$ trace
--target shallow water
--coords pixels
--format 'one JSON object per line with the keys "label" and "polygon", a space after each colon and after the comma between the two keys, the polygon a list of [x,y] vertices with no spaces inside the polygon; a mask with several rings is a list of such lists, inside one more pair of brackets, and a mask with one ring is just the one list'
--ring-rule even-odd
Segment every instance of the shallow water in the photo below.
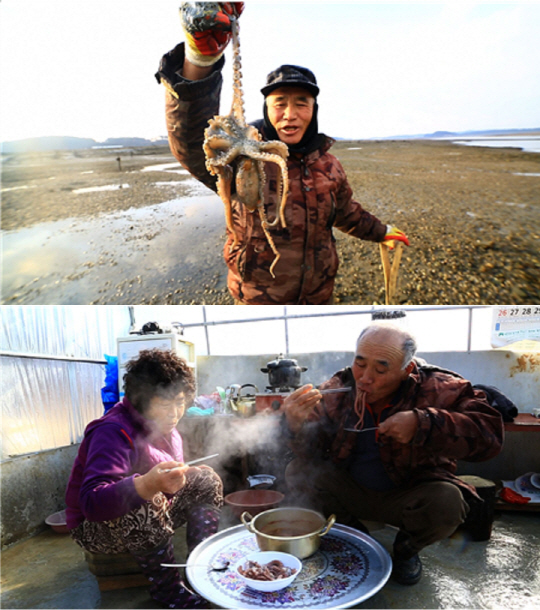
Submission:
{"label": "shallow water", "polygon": [[99,186],[94,187],[90,187],[75,189],[72,192],[75,194],[88,193],[92,192],[111,191],[129,188],[131,186],[127,183],[125,183],[120,185],[116,184]]}
{"label": "shallow water", "polygon": [[145,167],[140,170],[141,172],[158,171],[162,172],[175,173],[183,175],[189,175],[188,171],[182,168],[179,162],[172,162],[174,163],[155,164]]}
{"label": "shallow water", "polygon": [[36,186],[34,185],[23,185],[19,186],[2,188],[0,192],[8,192],[20,190],[25,190],[31,188],[36,188]]}
{"label": "shallow water", "polygon": [[466,138],[451,140],[456,144],[472,146],[506,148],[517,148],[521,149],[525,152],[533,152],[540,153],[540,138],[536,137],[521,137],[523,138],[500,137]]}
{"label": "shallow water", "polygon": [[2,303],[69,304],[110,303],[147,303],[156,295],[176,294],[186,299],[203,289],[223,288],[226,273],[222,255],[225,227],[223,205],[217,196],[199,196],[166,201],[161,204],[109,214],[103,214],[93,218],[67,219],[44,223],[16,231],[5,231],[3,238]]}

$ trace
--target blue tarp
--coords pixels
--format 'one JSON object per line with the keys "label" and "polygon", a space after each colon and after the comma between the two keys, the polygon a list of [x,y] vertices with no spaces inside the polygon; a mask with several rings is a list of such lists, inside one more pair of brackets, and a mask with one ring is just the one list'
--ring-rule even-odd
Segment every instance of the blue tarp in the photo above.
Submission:
{"label": "blue tarp", "polygon": [[104,356],[107,362],[106,367],[105,385],[101,390],[102,401],[104,406],[105,413],[119,401],[118,376],[118,358],[114,356],[110,356],[106,354]]}

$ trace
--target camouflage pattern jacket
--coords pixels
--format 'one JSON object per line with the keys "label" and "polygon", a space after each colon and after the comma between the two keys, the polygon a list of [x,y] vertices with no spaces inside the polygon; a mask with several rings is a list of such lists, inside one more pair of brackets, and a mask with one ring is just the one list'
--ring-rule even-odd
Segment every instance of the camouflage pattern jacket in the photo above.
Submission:
{"label": "camouflage pattern jacket", "polygon": [[[401,411],[414,411],[418,419],[418,428],[415,436],[409,444],[402,444],[390,438],[380,438],[379,443],[381,459],[389,476],[398,487],[409,487],[428,480],[445,480],[453,483],[477,496],[474,488],[461,481],[455,474],[458,460],[475,462],[488,460],[494,457],[501,451],[504,437],[504,428],[501,414],[488,403],[483,392],[473,388],[470,382],[457,375],[446,373],[429,366],[415,366],[414,370],[398,391],[388,416]],[[344,463],[350,455],[356,440],[354,432],[346,432],[344,428],[354,427],[358,420],[354,410],[356,394],[356,385],[351,369],[347,368],[338,372],[320,387],[325,389],[349,386],[354,389],[346,394],[327,394],[303,428],[290,442],[293,452],[308,459],[316,456],[321,459],[331,459],[337,464]]]}
{"label": "camouflage pattern jacket", "polygon": [[[235,299],[247,304],[325,304],[330,301],[339,264],[332,228],[336,228],[355,237],[376,242],[381,242],[386,232],[386,225],[362,208],[360,204],[352,199],[352,191],[340,162],[327,151],[334,141],[323,135],[321,148],[306,155],[290,155],[288,162],[290,192],[285,209],[286,229],[279,225],[269,229],[281,257],[274,270],[276,278],[272,278],[268,270],[275,257],[264,234],[258,213],[251,213],[241,204],[233,203],[233,222],[240,240],[239,244],[230,252],[233,237],[229,234],[224,247],[224,257],[229,270],[228,277],[229,290]],[[162,58],[156,78],[166,86],[166,118],[170,148],[176,158],[191,174],[216,192],[216,179],[207,172],[202,145],[208,120],[218,113],[222,81],[223,58],[218,62],[210,75],[199,81],[189,81],[180,76],[184,58],[183,43]],[[268,162],[265,167],[267,175],[264,203],[267,216],[274,219],[278,197],[278,166]]]}

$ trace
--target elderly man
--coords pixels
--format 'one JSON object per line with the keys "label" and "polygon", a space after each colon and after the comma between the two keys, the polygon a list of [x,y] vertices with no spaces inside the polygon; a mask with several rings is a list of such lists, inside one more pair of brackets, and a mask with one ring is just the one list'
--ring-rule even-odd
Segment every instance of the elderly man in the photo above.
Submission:
{"label": "elderly man", "polygon": [[419,363],[415,358],[416,342],[410,334],[388,322],[377,322],[368,326],[360,335],[352,367],[341,370],[320,387],[325,388],[350,388],[349,392],[326,394],[323,398],[319,390],[307,385],[293,392],[285,401],[283,407],[293,450],[297,456],[286,468],[287,485],[299,494],[297,501],[328,514],[335,513],[339,522],[363,529],[360,519],[382,521],[399,528],[393,547],[393,576],[400,584],[415,584],[421,578],[422,566],[418,553],[426,546],[451,535],[464,520],[469,510],[469,503],[478,497],[475,490],[455,476],[457,460],[478,461],[488,460],[500,452],[503,440],[502,415],[489,405],[483,392],[476,390],[464,379]]}
{"label": "elderly man", "polygon": [[[287,163],[290,189],[285,210],[286,227],[279,225],[267,229],[281,257],[273,269],[275,255],[268,241],[259,215],[248,210],[232,196],[232,223],[236,237],[229,230],[224,255],[228,270],[228,288],[237,304],[326,304],[332,302],[334,285],[339,263],[332,227],[355,237],[375,242],[386,242],[391,248],[396,240],[409,244],[406,235],[395,227],[384,224],[352,199],[352,191],[342,166],[328,151],[334,141],[318,131],[318,85],[314,74],[305,67],[285,64],[270,73],[262,90],[265,100],[262,119],[254,123],[264,140],[279,140],[287,145],[289,153]],[[202,144],[208,120],[218,114],[224,61],[223,52],[231,37],[231,20],[239,18],[244,3],[196,3],[183,3],[181,13],[186,43],[178,46],[163,57],[156,77],[166,88],[166,116],[170,146],[174,155],[188,171],[211,189],[216,190],[216,180],[206,169]],[[280,197],[276,164],[265,163],[266,180],[263,203],[268,217],[275,218]]]}

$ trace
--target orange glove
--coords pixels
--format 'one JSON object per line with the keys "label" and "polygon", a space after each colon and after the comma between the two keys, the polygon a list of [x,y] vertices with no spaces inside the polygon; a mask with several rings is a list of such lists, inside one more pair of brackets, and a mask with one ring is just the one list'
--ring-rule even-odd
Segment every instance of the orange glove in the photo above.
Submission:
{"label": "orange glove", "polygon": [[388,247],[391,251],[395,246],[395,241],[399,241],[403,243],[408,246],[410,245],[407,237],[404,232],[400,230],[395,226],[387,225],[387,231],[383,241]]}
{"label": "orange glove", "polygon": [[232,31],[231,19],[239,17],[243,10],[244,2],[183,2],[180,8],[181,21],[186,40],[185,54],[188,61],[195,65],[202,67],[210,66],[217,62],[221,57],[232,36]]}

